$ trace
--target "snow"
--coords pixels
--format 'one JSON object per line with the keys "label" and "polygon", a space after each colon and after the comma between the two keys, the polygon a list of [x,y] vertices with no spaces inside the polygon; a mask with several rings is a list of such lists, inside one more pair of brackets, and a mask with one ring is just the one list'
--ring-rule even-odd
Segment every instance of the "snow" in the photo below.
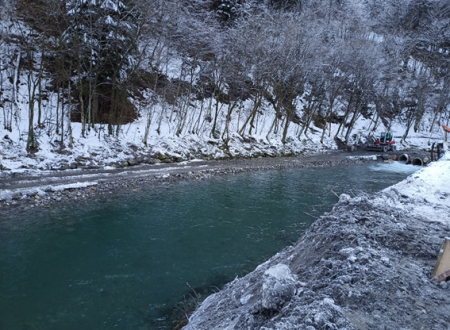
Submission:
{"label": "snow", "polygon": [[398,205],[398,207],[413,215],[416,214],[422,214],[430,221],[435,221],[450,224],[450,152],[446,152],[444,156],[437,162],[432,163],[426,167],[416,172],[403,181],[391,187],[385,189],[384,191],[397,193],[416,202],[405,205]]}
{"label": "snow", "polygon": [[[78,157],[89,158],[86,165],[97,166],[104,166],[114,163],[118,164],[134,159],[130,155],[130,147],[137,147],[140,155],[168,154],[172,157],[180,157],[186,159],[196,159],[201,154],[205,157],[209,157],[219,159],[228,157],[221,147],[223,140],[219,137],[212,136],[212,123],[205,122],[197,126],[194,121],[180,135],[176,135],[177,127],[177,122],[170,121],[168,109],[163,109],[161,104],[151,107],[141,108],[142,116],[133,123],[122,126],[118,137],[106,135],[106,125],[96,125],[95,129],[86,132],[85,138],[81,135],[81,123],[70,123],[74,140],[73,147],[66,149],[70,152],[64,154],[60,153],[59,138],[54,131],[54,124],[50,122],[44,129],[36,129],[40,149],[34,154],[29,154],[25,151],[28,120],[28,106],[25,101],[28,96],[26,86],[21,85],[18,92],[20,99],[18,103],[19,114],[15,129],[11,132],[0,128],[1,164],[15,173],[54,169],[58,169],[75,162]],[[319,143],[321,133],[309,133],[308,137],[297,138],[298,125],[291,124],[287,136],[287,142],[284,146],[281,141],[282,131],[268,135],[275,114],[266,110],[266,116],[258,115],[256,119],[255,128],[251,135],[253,143],[246,143],[236,132],[242,124],[243,118],[253,105],[249,101],[244,103],[241,118],[235,116],[229,124],[230,132],[229,153],[233,156],[242,156],[247,157],[265,153],[275,156],[275,150],[280,151],[299,153],[307,153],[336,148],[332,137],[326,137],[324,144]],[[52,108],[56,103],[56,95],[50,95],[49,101],[44,103],[43,110],[43,117],[49,116]],[[192,118],[202,118],[206,113],[199,101],[191,101],[197,104],[192,110]],[[144,140],[145,128],[150,110],[153,118],[159,118],[152,121],[149,128],[150,133],[145,145]],[[222,111],[217,121],[218,127],[223,133],[226,117],[226,111]],[[192,134],[187,132],[195,129],[198,133]],[[64,125],[68,127],[69,123],[66,117]],[[68,138],[67,133],[65,139],[67,144]],[[210,100],[204,100],[206,105]],[[160,135],[156,132],[159,127]],[[196,154],[191,153],[196,150]]]}
{"label": "snow", "polygon": [[[74,140],[73,147],[68,149],[71,154],[61,154],[59,144],[54,141],[61,138],[55,135],[53,123],[43,129],[37,129],[39,151],[33,155],[25,152],[28,119],[26,102],[27,92],[25,86],[20,86],[18,93],[21,98],[17,105],[20,114],[12,133],[0,127],[0,164],[14,172],[25,172],[64,167],[63,160],[67,164],[74,163],[79,156],[88,158],[87,165],[100,166],[119,164],[134,159],[130,155],[130,147],[137,147],[140,155],[168,154],[172,157],[180,157],[186,160],[199,158],[200,154],[217,159],[229,157],[221,147],[223,139],[211,135],[212,123],[205,122],[198,126],[194,122],[179,135],[176,134],[177,123],[169,120],[168,109],[163,109],[161,104],[151,107],[141,109],[142,116],[133,123],[122,126],[118,137],[107,135],[106,125],[96,125],[95,129],[86,132],[86,137],[81,137],[81,123],[70,123]],[[231,156],[257,156],[264,153],[275,155],[274,150],[297,153],[313,153],[336,149],[332,134],[326,134],[324,144],[320,144],[321,130],[313,126],[315,131],[309,131],[308,136],[298,137],[299,126],[291,123],[285,144],[281,143],[282,132],[268,134],[275,114],[270,112],[269,104],[265,104],[265,116],[257,115],[255,128],[250,136],[254,143],[246,143],[236,132],[242,124],[243,118],[252,106],[251,101],[243,102],[242,114],[234,116],[230,123],[230,133],[229,152]],[[425,147],[429,139],[417,134],[407,141],[412,145]],[[199,100],[195,102],[195,106],[192,110],[192,118],[199,118],[206,115]],[[44,115],[49,114],[51,109],[56,103],[56,95],[52,95],[48,102],[44,103]],[[226,110],[219,114],[218,127],[222,134],[225,126]],[[144,139],[145,129],[150,111],[153,119],[150,125],[148,138],[145,146]],[[337,125],[332,125],[331,132],[337,131]],[[197,131],[194,135],[188,132],[193,130]],[[439,135],[434,139],[439,142]],[[69,125],[66,118],[65,127]],[[359,126],[364,127],[362,121]],[[160,134],[156,133],[159,127]],[[205,100],[205,105],[210,101]]]}
{"label": "snow", "polygon": [[20,188],[12,190],[4,189],[0,190],[0,200],[10,200],[16,195],[22,195],[23,197],[35,195],[42,196],[46,195],[46,192],[52,192],[63,191],[69,189],[85,188],[86,187],[98,185],[98,181],[89,181],[87,182],[78,182],[69,184],[55,185],[52,184],[39,186],[34,188]]}
{"label": "snow", "polygon": [[[185,109],[175,108],[150,90],[143,91],[143,100],[129,100],[138,108],[139,116],[134,122],[120,127],[118,135],[108,135],[107,125],[97,124],[82,137],[82,128],[80,123],[70,122],[66,115],[63,119],[64,129],[64,147],[60,146],[61,135],[56,133],[56,117],[55,113],[57,98],[56,92],[48,92],[48,100],[43,101],[42,110],[43,128],[37,128],[37,113],[34,118],[39,149],[36,153],[29,153],[25,150],[28,130],[30,97],[26,83],[27,77],[25,70],[18,71],[19,56],[14,56],[16,50],[5,43],[0,43],[0,53],[9,56],[4,60],[12,66],[7,70],[0,71],[3,93],[0,97],[0,103],[7,99],[14,102],[4,102],[5,106],[0,114],[0,168],[5,169],[10,173],[32,173],[76,167],[97,167],[122,166],[124,162],[136,163],[136,159],[148,157],[153,158],[159,153],[183,161],[197,159],[223,159],[231,157],[243,157],[276,156],[282,154],[307,154],[324,152],[338,148],[334,141],[339,125],[330,123],[321,144],[322,129],[313,121],[305,134],[301,134],[303,126],[291,122],[286,137],[286,144],[282,143],[283,131],[280,120],[277,124],[277,133],[272,127],[275,117],[274,106],[264,99],[250,134],[248,125],[242,137],[238,132],[253,108],[255,102],[250,98],[238,104],[232,114],[229,124],[229,149],[225,151],[224,142],[227,137],[225,133],[228,104],[217,104],[215,99],[198,100],[193,98],[189,100],[190,106]],[[404,123],[398,120],[389,123],[399,150],[411,148],[429,149],[431,143],[443,141],[442,130],[438,124],[433,122],[433,113],[430,108],[424,115],[423,123],[417,132],[411,131],[406,141],[400,141],[404,131]],[[178,79],[189,82],[191,76],[181,74],[185,60],[174,50],[157,48],[156,53],[161,49],[160,70],[170,79]],[[371,104],[372,118],[358,118],[351,135],[370,130],[374,124],[375,105]],[[116,11],[125,6],[121,1],[91,1],[111,10]],[[296,113],[300,118],[305,114],[304,105],[307,92],[296,98]],[[21,23],[15,23],[9,26],[3,21],[0,29],[10,29],[9,33],[13,33],[17,30],[28,31]],[[216,132],[212,132],[213,122],[205,120],[205,116],[213,116],[217,105],[219,109]],[[338,115],[342,115],[346,105],[344,101],[337,99],[335,106]],[[189,115],[180,133],[181,112],[189,110]],[[12,118],[12,131],[6,128],[5,117]],[[72,130],[73,146],[69,147],[68,125]],[[380,123],[376,135],[389,129]],[[108,15],[104,18],[109,24],[114,24],[112,16]],[[381,37],[373,33],[368,35],[369,39],[377,40]],[[193,73],[193,78],[199,77],[198,66]],[[149,39],[149,45],[156,47],[156,41]],[[43,90],[51,82],[44,79]],[[346,130],[342,130],[338,137],[343,139]],[[148,122],[149,137],[145,139],[145,134]],[[128,56],[130,64],[136,60],[132,56]],[[13,81],[23,83],[13,84],[8,77],[14,77]],[[171,56],[167,56],[166,52],[171,52]],[[0,176],[6,175],[4,170]]]}
{"label": "snow", "polygon": [[273,277],[277,279],[293,279],[291,273],[291,272],[288,266],[284,264],[278,264],[268,269],[263,274],[268,275]]}
{"label": "snow", "polygon": [[243,305],[247,304],[251,297],[252,299],[253,295],[252,294],[248,294],[243,296],[240,299],[240,303]]}

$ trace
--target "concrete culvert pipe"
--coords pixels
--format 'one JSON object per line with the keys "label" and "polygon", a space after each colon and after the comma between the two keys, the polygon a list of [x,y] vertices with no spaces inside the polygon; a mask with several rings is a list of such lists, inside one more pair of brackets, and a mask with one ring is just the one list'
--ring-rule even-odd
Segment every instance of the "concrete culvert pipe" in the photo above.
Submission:
{"label": "concrete culvert pipe", "polygon": [[404,162],[405,164],[409,164],[411,162],[410,158],[408,154],[402,154],[398,159],[399,162]]}
{"label": "concrete culvert pipe", "polygon": [[412,158],[412,162],[411,160],[412,165],[423,166],[423,160],[420,158],[414,158],[413,160]]}

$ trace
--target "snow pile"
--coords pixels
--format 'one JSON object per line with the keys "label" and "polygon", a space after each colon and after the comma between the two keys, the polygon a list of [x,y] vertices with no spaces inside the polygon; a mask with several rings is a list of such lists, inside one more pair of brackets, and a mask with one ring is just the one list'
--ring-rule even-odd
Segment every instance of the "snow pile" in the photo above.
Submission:
{"label": "snow pile", "polygon": [[450,152],[447,152],[439,162],[432,163],[425,168],[420,170],[403,181],[385,190],[387,192],[393,191],[400,194],[402,198],[412,201],[407,204],[397,206],[402,207],[408,212],[415,212],[423,215],[430,221],[441,221],[450,224]]}
{"label": "snow pile", "polygon": [[[251,273],[226,285],[223,290],[208,297],[190,318],[185,330],[242,329],[286,330],[291,329],[309,330],[318,329],[429,329],[448,329],[449,322],[450,286],[445,282],[437,284],[430,280],[440,247],[450,228],[450,197],[448,188],[450,180],[450,160],[448,154],[443,159],[411,176],[406,180],[375,195],[361,195],[351,199],[348,195],[342,196],[331,212],[320,218],[295,245],[285,249],[258,267]],[[272,290],[271,297],[284,297],[275,303],[276,308],[266,309],[264,301]]]}

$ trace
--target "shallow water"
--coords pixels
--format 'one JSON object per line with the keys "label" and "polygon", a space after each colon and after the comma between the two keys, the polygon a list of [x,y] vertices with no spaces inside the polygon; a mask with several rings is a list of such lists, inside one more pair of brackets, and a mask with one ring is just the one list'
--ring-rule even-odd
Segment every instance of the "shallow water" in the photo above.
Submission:
{"label": "shallow water", "polygon": [[355,194],[361,191],[376,192],[403,179],[419,168],[408,165],[375,163],[368,165],[355,165],[346,167],[295,169],[279,171],[266,171],[218,177],[204,181],[187,181],[153,187],[142,191],[112,196],[108,199],[61,208],[18,214],[0,222],[0,330],[19,329],[66,329],[170,329],[172,310],[183,309],[183,301],[192,301],[193,292],[187,286],[187,282],[203,297],[237,276],[242,276],[252,270],[260,263],[298,238],[318,216],[331,209],[337,198],[330,192]]}

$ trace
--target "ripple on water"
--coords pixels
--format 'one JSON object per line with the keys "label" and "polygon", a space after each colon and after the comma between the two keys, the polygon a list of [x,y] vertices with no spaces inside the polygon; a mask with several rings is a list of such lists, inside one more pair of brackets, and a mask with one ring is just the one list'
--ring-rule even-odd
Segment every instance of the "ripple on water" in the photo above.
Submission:
{"label": "ripple on water", "polygon": [[394,164],[355,165],[345,167],[278,170],[239,174],[202,181],[183,181],[164,187],[151,187],[137,192],[117,194],[106,199],[81,202],[72,207],[32,210],[11,215],[0,223],[0,329],[66,330],[79,329],[169,329],[172,321],[170,315],[175,305],[191,300],[193,293],[186,282],[203,298],[237,276],[243,276],[276,252],[297,239],[317,217],[330,209],[337,199],[329,190],[339,193],[374,192],[400,181],[417,168]]}

